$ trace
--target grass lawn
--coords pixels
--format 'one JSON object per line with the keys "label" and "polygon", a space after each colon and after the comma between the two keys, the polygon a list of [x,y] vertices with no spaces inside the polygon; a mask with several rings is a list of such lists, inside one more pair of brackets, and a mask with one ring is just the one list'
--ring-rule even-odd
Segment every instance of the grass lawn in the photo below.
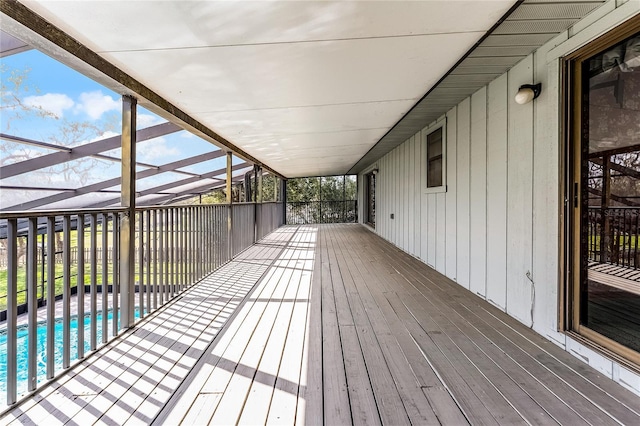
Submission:
{"label": "grass lawn", "polygon": [[[18,267],[18,285],[17,304],[20,305],[26,303],[26,285],[27,287],[26,266]],[[7,304],[7,270],[0,270],[0,311],[6,310]],[[46,281],[48,273],[45,264],[44,273],[44,289],[42,282],[42,264],[38,264],[37,277],[36,281],[37,285],[38,298],[46,297],[48,285]],[[63,264],[56,264],[55,273],[55,295],[63,294]],[[72,264],[71,271],[70,284],[72,288],[76,287],[78,279],[78,269],[76,264]],[[85,264],[84,275],[84,281],[85,285],[89,285],[90,281],[90,264]],[[98,264],[96,270],[96,279],[97,285],[102,285],[102,266]],[[112,285],[113,279],[113,264],[109,264],[107,271],[108,276],[107,283]],[[135,281],[139,283],[139,272],[136,265],[135,277]],[[165,263],[165,267],[169,264]],[[146,279],[146,274],[143,278]]]}

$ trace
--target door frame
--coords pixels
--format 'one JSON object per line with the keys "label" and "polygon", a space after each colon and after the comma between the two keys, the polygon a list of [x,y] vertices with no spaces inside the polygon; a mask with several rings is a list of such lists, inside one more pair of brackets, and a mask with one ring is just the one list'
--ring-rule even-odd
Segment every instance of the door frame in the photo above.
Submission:
{"label": "door frame", "polygon": [[559,328],[583,343],[628,367],[636,371],[640,371],[640,353],[633,350],[581,324],[580,302],[581,298],[581,283],[586,272],[581,254],[586,252],[586,240],[581,238],[583,231],[582,223],[584,219],[583,202],[586,189],[582,187],[582,176],[584,172],[582,161],[583,150],[581,129],[583,124],[582,109],[583,94],[582,65],[584,61],[638,32],[640,21],[640,14],[611,30],[562,59],[562,76],[562,131],[564,147],[561,162],[564,168],[562,172],[562,192],[564,196],[564,206],[561,215],[562,226],[561,241],[562,246],[560,263],[562,279],[560,280],[562,287],[559,292]]}

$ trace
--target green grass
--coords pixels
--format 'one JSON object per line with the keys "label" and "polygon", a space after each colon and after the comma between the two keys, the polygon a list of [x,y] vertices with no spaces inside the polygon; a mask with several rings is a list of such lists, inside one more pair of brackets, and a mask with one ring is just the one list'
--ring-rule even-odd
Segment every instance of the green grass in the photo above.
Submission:
{"label": "green grass", "polygon": [[[20,305],[26,303],[26,289],[27,283],[26,270],[26,266],[18,266],[17,273],[17,304]],[[44,280],[42,279],[43,269],[42,261],[40,261],[37,267],[37,297],[46,299],[47,291],[47,281],[48,273],[45,263],[44,270]],[[6,310],[7,302],[7,291],[8,273],[6,267],[0,270],[0,311]],[[63,266],[60,262],[55,264],[55,295],[62,294],[63,288]],[[76,287],[78,279],[77,274],[77,264],[73,263],[71,267],[71,271],[70,284],[72,288]],[[78,231],[72,230],[69,235],[69,241],[72,249],[77,249],[78,243]],[[96,248],[100,252],[102,248],[102,225],[98,225],[97,229]],[[100,256],[98,254],[98,263],[96,268],[97,278],[97,285],[102,285],[102,268]],[[37,236],[37,246],[39,249],[47,246],[47,234]],[[90,264],[85,263],[84,276],[85,285],[90,284]],[[87,228],[84,235],[84,245],[85,249],[91,247],[91,235]],[[112,250],[112,235],[113,225],[110,221],[108,229],[109,230],[107,250]],[[113,276],[113,264],[109,263],[108,268],[108,284],[112,284]],[[135,278],[138,282],[138,265],[136,265],[136,274]],[[26,238],[21,236],[24,247]],[[59,253],[56,257],[61,256]],[[44,281],[44,289],[42,282]]]}
{"label": "green grass", "polygon": [[[619,239],[619,247],[626,249],[632,248],[639,247],[640,241],[638,241],[639,236],[633,235],[631,236],[621,236],[617,239]],[[590,247],[594,247],[598,250],[600,247],[601,235],[590,235],[588,243]]]}
{"label": "green grass", "polygon": [[[17,271],[17,281],[18,285],[17,304],[20,305],[26,303],[26,297],[27,275],[25,266],[20,266]],[[46,299],[48,287],[47,278],[48,274],[45,264],[44,277],[44,289],[42,282],[42,264],[38,265],[36,282],[37,284],[37,297]],[[7,270],[0,270],[0,311],[6,310],[7,304],[7,291],[8,275]],[[55,295],[62,294],[64,282],[63,277],[63,264],[55,264]],[[71,268],[70,287],[73,288],[77,286],[78,278],[78,269],[77,264],[73,264]],[[85,264],[84,275],[84,284],[89,285],[91,281],[90,264]],[[97,285],[102,285],[102,266],[98,264],[96,270],[96,281]],[[113,264],[109,264],[107,271],[107,284],[113,284]],[[136,264],[135,279],[137,283],[140,279],[138,266]],[[146,280],[146,272],[142,279]],[[169,264],[164,263],[166,268]],[[153,267],[151,272],[154,273]]]}

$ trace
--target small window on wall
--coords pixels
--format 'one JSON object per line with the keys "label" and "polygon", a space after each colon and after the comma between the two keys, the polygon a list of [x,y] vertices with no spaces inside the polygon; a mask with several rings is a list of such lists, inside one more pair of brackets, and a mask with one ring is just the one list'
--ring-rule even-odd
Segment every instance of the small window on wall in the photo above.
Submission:
{"label": "small window on wall", "polygon": [[429,132],[426,137],[426,154],[427,190],[437,191],[438,192],[446,190],[445,181],[445,177],[444,156],[445,148],[443,130],[443,126],[441,126],[436,129]]}

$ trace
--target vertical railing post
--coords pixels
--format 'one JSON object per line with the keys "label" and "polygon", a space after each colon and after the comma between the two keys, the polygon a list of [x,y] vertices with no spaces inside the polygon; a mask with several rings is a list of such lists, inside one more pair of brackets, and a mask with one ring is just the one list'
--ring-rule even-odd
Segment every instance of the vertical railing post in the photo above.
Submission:
{"label": "vertical railing post", "polygon": [[161,244],[158,243],[158,238],[159,214],[158,210],[154,210],[151,211],[153,215],[152,218],[152,222],[153,236],[152,240],[153,246],[153,279],[152,287],[153,297],[153,308],[154,310],[158,308],[158,294],[159,290],[158,285],[159,279],[162,280],[161,272],[161,268],[159,252],[162,250]]}
{"label": "vertical railing post", "polygon": [[227,229],[228,251],[228,257],[229,261],[233,255],[232,228],[232,163],[232,152],[227,152],[226,175],[226,201],[228,205],[227,212]]}
{"label": "vertical railing post", "polygon": [[[90,278],[90,348],[92,351],[96,349],[97,345],[97,235],[98,219],[97,214],[93,213],[91,216],[90,243],[91,247],[90,258],[91,267]],[[53,342],[51,346],[51,354],[53,354]],[[48,379],[49,378],[53,377],[53,371],[51,377],[47,374]],[[49,231],[53,236],[53,231]],[[50,317],[53,318],[53,312]],[[49,355],[47,361],[49,364]],[[53,337],[53,329],[51,333]],[[48,303],[48,310],[49,308],[49,301]]]}
{"label": "vertical railing post", "polygon": [[84,319],[85,311],[84,307],[85,291],[85,283],[84,279],[85,271],[85,240],[85,214],[79,214],[76,219],[77,237],[77,248],[78,252],[77,261],[77,276],[76,280],[77,296],[77,319],[78,317],[77,336],[78,341],[77,348],[77,353],[78,359],[84,358],[85,341],[84,328]]}
{"label": "vertical railing post", "polygon": [[264,194],[263,189],[263,174],[261,168],[257,177],[257,195],[255,212],[254,218],[256,225],[256,234],[254,239],[254,243],[258,241],[262,237],[263,229],[263,199]]}
{"label": "vertical railing post", "polygon": [[258,174],[259,166],[254,164],[254,186],[253,190],[254,196],[253,203],[254,201],[253,208],[254,212],[253,229],[253,242],[255,243],[257,240],[257,214],[258,192]]}
{"label": "vertical railing post", "polygon": [[17,219],[8,219],[7,224],[7,236],[8,246],[7,253],[8,257],[7,272],[7,360],[6,389],[7,405],[11,405],[15,403],[17,399],[17,285],[18,281],[17,276]]}
{"label": "vertical railing post", "polygon": [[120,236],[120,279],[122,299],[121,329],[128,329],[134,325],[134,312],[135,246],[135,205],[136,187],[135,183],[136,153],[136,99],[126,95],[122,97],[122,130],[121,149],[122,153],[121,184],[121,206],[127,209],[120,217],[120,224],[119,228]]}
{"label": "vertical railing post", "polygon": [[27,387],[29,391],[35,390],[37,385],[37,365],[38,361],[37,356],[37,286],[37,223],[38,219],[35,216],[29,219],[27,242],[27,291],[28,329],[28,367],[27,365],[28,380]]}
{"label": "vertical railing post", "polygon": [[[146,241],[146,257],[145,255],[147,266],[147,278],[145,284],[145,293],[147,297],[147,301],[146,310],[147,313],[151,312],[151,264],[152,266],[151,257],[151,216],[152,210],[147,210],[144,214],[146,219],[147,229],[145,241]],[[141,310],[140,313],[140,318],[142,318],[145,312]]]}
{"label": "vertical railing post", "polygon": [[287,182],[289,182],[285,179],[280,179],[281,185],[281,194],[280,196],[282,204],[282,219],[280,224],[286,224],[288,223],[287,216]]}
{"label": "vertical railing post", "polygon": [[610,191],[610,157],[606,155],[603,158],[603,169],[601,202],[602,216],[600,248],[600,262],[607,262],[611,261],[610,256],[611,253],[610,248],[611,241],[610,232],[610,219],[609,214],[612,212],[607,208],[609,207]]}
{"label": "vertical railing post", "polygon": [[[149,229],[148,225],[145,234],[145,214],[148,216],[149,211],[139,211],[138,224],[139,229],[138,233],[139,255],[138,280],[138,291],[139,299],[138,303],[139,307],[139,317],[142,319],[145,315],[145,290],[148,295],[148,279],[144,280],[148,275],[149,265],[148,261],[149,257],[146,255],[148,248],[147,239],[144,237],[149,235]],[[148,304],[146,304],[146,308],[148,309]]]}
{"label": "vertical railing post", "polygon": [[101,318],[101,334],[102,332],[101,341],[103,343],[107,343],[108,337],[108,312],[109,308],[108,303],[108,284],[109,279],[108,270],[108,239],[109,217],[109,213],[102,213],[100,217],[102,218],[101,239],[101,307],[102,311]]}
{"label": "vertical railing post", "polygon": [[68,214],[63,217],[63,292],[62,305],[63,327],[62,339],[63,343],[62,358],[62,366],[64,370],[70,367],[70,361],[71,331],[70,332],[71,312],[70,300],[71,294],[71,218]]}
{"label": "vertical railing post", "polygon": [[343,196],[342,200],[343,212],[343,217],[342,222],[345,223],[346,221],[346,175],[343,175]]}
{"label": "vertical railing post", "polygon": [[55,216],[49,216],[47,219],[47,310],[47,325],[46,338],[47,342],[46,359],[46,377],[49,379],[53,378],[55,371],[55,331],[54,327],[55,323],[55,284],[56,274],[55,267],[56,263],[55,232]]}

